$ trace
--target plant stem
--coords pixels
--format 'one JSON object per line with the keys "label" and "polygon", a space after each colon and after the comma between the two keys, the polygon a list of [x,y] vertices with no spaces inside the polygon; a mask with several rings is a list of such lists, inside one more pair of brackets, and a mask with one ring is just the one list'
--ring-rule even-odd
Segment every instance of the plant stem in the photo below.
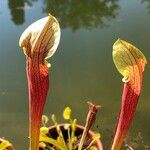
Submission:
{"label": "plant stem", "polygon": [[89,108],[88,115],[87,115],[85,127],[79,144],[78,150],[81,150],[83,146],[84,142],[89,130],[90,130],[91,127],[95,120],[96,116],[96,114],[98,110],[101,106],[100,105],[96,105],[90,102],[87,102],[89,106]]}
{"label": "plant stem", "polygon": [[37,57],[31,58],[27,58],[27,75],[28,79],[29,97],[29,119],[30,117],[29,124],[30,144],[30,146],[31,150],[38,150],[39,140],[39,135],[40,131],[39,131],[41,123],[41,119],[46,98],[49,86],[48,69],[44,64],[40,63],[39,64],[38,55]]}

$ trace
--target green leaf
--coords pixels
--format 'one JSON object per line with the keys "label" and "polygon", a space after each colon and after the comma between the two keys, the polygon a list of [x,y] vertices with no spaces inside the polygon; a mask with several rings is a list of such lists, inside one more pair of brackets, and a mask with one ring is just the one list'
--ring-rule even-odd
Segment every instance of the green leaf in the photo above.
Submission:
{"label": "green leaf", "polygon": [[40,130],[40,135],[43,136],[47,135],[49,132],[48,128],[46,127],[41,127]]}
{"label": "green leaf", "polygon": [[64,110],[63,114],[63,118],[67,120],[69,120],[71,116],[71,111],[70,107],[66,107]]}
{"label": "green leaf", "polygon": [[66,150],[66,148],[62,143],[47,136],[40,136],[40,142],[48,143],[53,145],[60,149],[61,150]]}
{"label": "green leaf", "polygon": [[114,43],[113,48],[113,60],[115,65],[117,69],[123,76],[123,81],[126,82],[130,81],[132,77],[132,70],[136,70],[134,71],[135,73],[137,69],[133,69],[133,67],[137,66],[140,71],[143,72],[144,70],[145,65],[147,62],[146,58],[145,57],[141,51],[137,48],[131,44],[123,40],[119,39]]}
{"label": "green leaf", "polygon": [[94,140],[96,140],[100,138],[101,137],[100,133],[95,133],[92,138]]}
{"label": "green leaf", "polygon": [[9,141],[2,139],[0,139],[1,141],[0,146],[0,150],[4,150],[8,148],[8,147],[12,147],[12,145]]}

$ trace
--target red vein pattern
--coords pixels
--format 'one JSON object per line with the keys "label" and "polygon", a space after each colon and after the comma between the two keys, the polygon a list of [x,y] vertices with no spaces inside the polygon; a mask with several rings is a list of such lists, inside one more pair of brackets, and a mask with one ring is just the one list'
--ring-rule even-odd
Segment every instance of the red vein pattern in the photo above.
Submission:
{"label": "red vein pattern", "polygon": [[42,115],[46,99],[49,87],[49,82],[48,65],[45,59],[46,59],[52,56],[55,52],[59,43],[60,37],[60,29],[59,24],[55,18],[53,16],[49,15],[50,16],[41,19],[32,24],[25,30],[20,39],[19,43],[20,47],[22,47],[26,56],[26,68],[28,84],[29,100],[29,127],[30,149],[33,150],[38,150],[39,148],[39,135]]}
{"label": "red vein pattern", "polygon": [[139,97],[141,92],[142,83],[142,79],[145,63],[146,65],[146,59],[144,56],[137,48],[130,44],[124,41],[119,39],[120,40],[117,40],[113,47],[114,53],[114,62],[118,70],[126,79],[126,81],[123,86],[122,100],[121,104],[121,108],[115,133],[111,148],[111,150],[120,150],[121,146],[122,146],[123,141],[127,134],[130,126],[132,122],[135,112]]}
{"label": "red vein pattern", "polygon": [[49,85],[49,81],[48,70],[47,66],[46,66],[42,64],[38,64],[38,62],[35,62],[29,58],[28,60],[27,58],[27,72],[28,80],[29,98],[29,115],[30,121],[29,119],[30,125],[30,130],[29,128],[30,138],[30,146],[31,150],[36,150],[38,149],[39,141],[39,131],[41,123],[41,117],[43,112],[44,106],[46,99],[48,91]]}

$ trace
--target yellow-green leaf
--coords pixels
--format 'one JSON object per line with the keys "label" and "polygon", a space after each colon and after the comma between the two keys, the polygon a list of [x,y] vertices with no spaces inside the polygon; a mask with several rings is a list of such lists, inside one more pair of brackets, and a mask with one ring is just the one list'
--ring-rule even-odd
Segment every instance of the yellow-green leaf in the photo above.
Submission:
{"label": "yellow-green leaf", "polygon": [[47,127],[41,127],[40,130],[40,135],[42,136],[46,136],[44,135],[48,134],[49,131]]}
{"label": "yellow-green leaf", "polygon": [[145,57],[141,51],[137,48],[131,44],[123,40],[119,39],[114,43],[113,48],[113,58],[115,65],[118,70],[123,76],[123,81],[127,82],[130,81],[133,68],[132,70],[132,68],[136,66],[139,68],[137,69],[136,68],[133,70],[139,70],[143,72],[144,70],[145,65],[147,62]]}
{"label": "yellow-green leaf", "polygon": [[68,107],[67,106],[64,110],[63,115],[64,119],[69,120],[71,115],[71,109]]}
{"label": "yellow-green leaf", "polygon": [[40,148],[45,149],[46,148],[46,144],[44,142],[40,142],[39,145]]}
{"label": "yellow-green leaf", "polygon": [[8,147],[12,147],[12,145],[9,141],[2,139],[0,139],[1,143],[0,144],[0,150],[6,150]]}
{"label": "yellow-green leaf", "polygon": [[92,138],[94,140],[96,140],[100,138],[101,137],[100,133],[95,133]]}

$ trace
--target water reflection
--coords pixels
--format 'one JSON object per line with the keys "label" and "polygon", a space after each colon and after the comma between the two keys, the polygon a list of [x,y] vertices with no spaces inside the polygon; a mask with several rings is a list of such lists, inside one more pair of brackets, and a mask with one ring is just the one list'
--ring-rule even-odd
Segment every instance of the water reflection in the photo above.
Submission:
{"label": "water reflection", "polygon": [[45,4],[44,12],[48,13],[49,12],[56,16],[59,20],[62,28],[66,28],[68,27],[72,29],[72,30],[76,30],[82,27],[87,28],[97,27],[99,26],[103,27],[105,25],[105,21],[106,17],[108,19],[115,18],[117,14],[118,4],[118,0],[106,0],[108,1],[102,0],[75,0],[77,1],[71,0],[66,0],[61,3],[59,0],[52,1],[48,0],[44,0]]}
{"label": "water reflection", "polygon": [[150,13],[150,0],[141,0],[142,3],[146,3],[147,5],[148,12]]}
{"label": "water reflection", "polygon": [[[118,0],[106,0],[108,1],[102,0],[81,0],[83,1],[78,0],[74,1],[75,0],[66,0],[62,2],[58,0],[43,0],[43,12],[45,13],[49,13],[49,12],[56,16],[59,20],[62,28],[66,28],[68,27],[72,29],[73,31],[78,29],[82,27],[90,29],[91,28],[100,26],[101,27],[105,26],[105,22],[106,18],[108,19],[115,18],[117,14],[118,4]],[[16,25],[23,24],[25,20],[24,15],[25,17],[25,11],[27,6],[32,6],[32,3],[37,0],[8,0],[8,3],[12,18],[12,20]]]}
{"label": "water reflection", "polygon": [[[83,0],[79,2],[78,0],[65,0],[61,1],[55,0],[38,0],[35,4],[33,0],[23,1],[24,20],[28,19],[24,26],[13,26],[10,22],[10,17],[7,12],[10,11],[7,6],[9,0],[1,0],[3,5],[2,10],[0,5],[0,15],[3,27],[0,23],[0,70],[1,68],[0,77],[0,129],[0,135],[5,137],[14,143],[16,149],[23,150],[27,150],[28,136],[28,106],[26,86],[25,67],[24,69],[25,62],[23,54],[18,47],[18,40],[22,32],[27,25],[33,21],[45,15],[50,12],[57,16],[61,22],[61,26],[72,29],[75,23],[79,25],[78,29],[84,29],[84,24],[92,23],[91,18],[95,21],[94,19],[102,16],[99,20],[97,19],[97,26],[103,26],[98,22],[102,18],[103,22],[111,26],[106,29],[86,31],[78,30],[78,33],[73,33],[67,30],[63,30],[63,36],[57,53],[51,61],[53,66],[52,71],[52,90],[47,100],[47,109],[45,106],[45,114],[49,115],[54,112],[60,117],[61,111],[66,105],[72,107],[76,118],[79,118],[78,122],[84,123],[84,117],[87,109],[85,104],[87,100],[93,99],[96,102],[103,105],[103,109],[99,113],[96,123],[101,127],[97,130],[102,134],[102,138],[104,145],[104,149],[109,149],[111,138],[111,132],[115,126],[116,117],[118,113],[120,105],[120,92],[117,91],[121,88],[120,82],[121,77],[116,71],[112,62],[111,53],[112,44],[117,37],[121,37],[132,42],[137,44],[147,56],[150,56],[149,46],[150,47],[149,39],[150,31],[150,16],[148,13],[148,4],[150,4],[150,0],[141,0],[125,1],[121,0],[108,2],[102,2],[107,4],[106,8],[110,8],[103,11],[104,6],[98,7],[95,1]],[[149,64],[144,76],[144,88],[134,121],[133,128],[131,128],[130,135],[134,137],[140,131],[142,132],[145,142],[149,144],[150,138],[150,113],[149,109],[150,103],[149,88],[150,82],[149,75],[150,77]],[[17,8],[16,2],[21,0],[10,0],[13,1],[14,8]],[[112,8],[111,2],[117,4],[116,8]],[[88,28],[92,28],[92,25],[88,25]],[[41,13],[42,7],[45,12]],[[77,20],[77,23],[71,22]],[[111,7],[107,7],[110,3]],[[31,4],[35,7],[30,7]],[[82,20],[87,19],[88,16],[89,20]],[[118,19],[112,19],[116,17]]]}
{"label": "water reflection", "polygon": [[24,11],[25,1],[23,0],[18,0],[20,1],[16,0],[9,0],[8,2],[8,6],[10,10],[11,16],[13,18],[11,18],[13,22],[17,25],[25,23],[24,22],[24,13],[25,15]]}
{"label": "water reflection", "polygon": [[32,6],[32,2],[36,1],[38,0],[8,0],[8,7],[10,10],[11,18],[13,22],[17,25],[20,25],[24,23],[25,19],[25,9],[29,7],[27,6]]}

